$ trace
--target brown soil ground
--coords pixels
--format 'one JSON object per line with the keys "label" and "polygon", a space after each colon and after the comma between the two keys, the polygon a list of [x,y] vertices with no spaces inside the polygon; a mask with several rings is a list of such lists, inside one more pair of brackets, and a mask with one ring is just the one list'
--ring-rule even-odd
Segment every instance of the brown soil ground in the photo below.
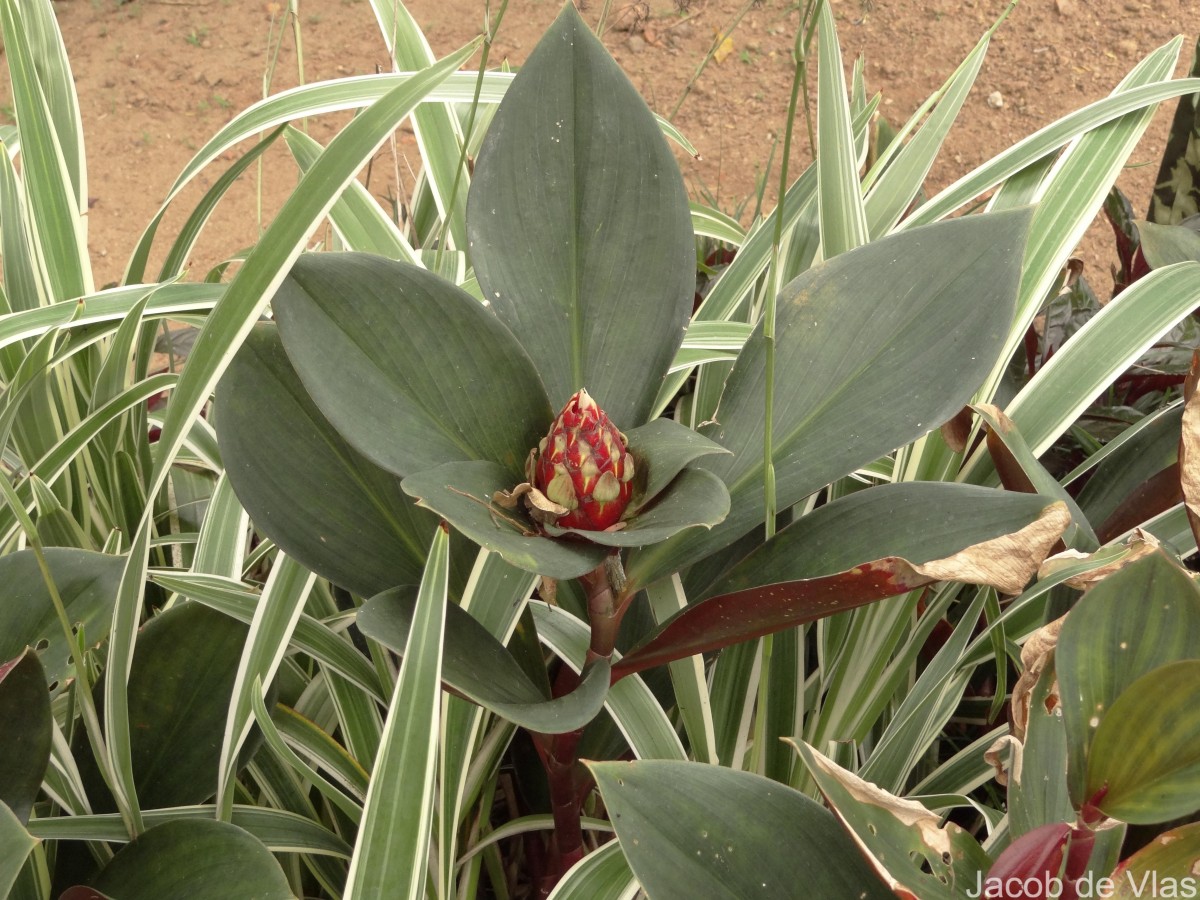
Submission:
{"label": "brown soil ground", "polygon": [[[87,142],[91,204],[89,236],[98,286],[118,279],[140,233],[194,150],[237,112],[270,92],[308,81],[391,69],[370,4],[364,0],[297,0],[298,15],[281,28],[286,2],[254,0],[63,0],[54,4],[76,76]],[[613,0],[603,40],[656,112],[670,115],[701,153],[701,159],[680,161],[692,190],[745,219],[754,206],[752,198],[786,114],[793,36],[800,16],[795,2],[728,0]],[[1187,34],[1179,74],[1187,67],[1200,16],[1199,0],[1024,0],[999,30],[973,92],[929,181],[931,190],[943,186],[1042,125],[1108,92],[1141,56],[1181,32]],[[869,89],[883,92],[882,113],[897,126],[944,80],[1007,5],[1007,0],[833,0],[845,58],[864,55]],[[252,242],[296,182],[295,167],[281,148],[274,148],[263,166],[225,199],[197,249],[193,277]],[[408,5],[436,53],[448,53],[478,34],[485,16],[484,0],[409,0]],[[560,8],[557,0],[512,0],[492,50],[491,63],[520,64]],[[1161,111],[1120,182],[1143,215],[1174,105]],[[418,157],[410,134],[400,131],[397,150],[374,168],[370,187],[381,197],[407,197]],[[1106,291],[1111,251],[1103,229],[1094,229],[1082,251],[1099,290]],[[243,147],[203,177],[159,233],[171,234],[199,194]],[[732,52],[698,71],[718,33],[732,36]],[[310,134],[325,143],[345,116],[310,122]],[[594,25],[602,14],[602,0],[589,0],[583,13]],[[798,164],[810,156],[801,130],[795,157]]]}

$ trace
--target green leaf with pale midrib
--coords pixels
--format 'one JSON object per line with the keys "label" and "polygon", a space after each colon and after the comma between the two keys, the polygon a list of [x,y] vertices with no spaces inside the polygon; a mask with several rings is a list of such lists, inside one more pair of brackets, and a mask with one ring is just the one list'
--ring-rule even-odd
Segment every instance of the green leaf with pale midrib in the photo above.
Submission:
{"label": "green leaf with pale midrib", "polygon": [[653,897],[697,897],[742,900],[753,897],[784,897],[802,888],[807,896],[884,900],[891,897],[830,812],[799,792],[758,775],[705,764],[660,760],[590,763],[625,855],[645,890]]}
{"label": "green leaf with pale midrib", "polygon": [[[1023,210],[961,219],[881,239],[814,268],[785,287],[777,311],[776,383],[797,387],[777,394],[774,415],[776,489],[779,508],[786,508],[830,482],[928,432],[958,411],[988,372],[1007,331],[1019,281],[1021,254],[1030,211]],[[763,520],[762,424],[766,349],[760,324],[743,350],[727,382],[715,423],[702,432],[733,452],[733,456],[706,457],[695,464],[719,475],[730,488],[732,506],[726,520],[709,532],[694,530],[633,554],[627,568],[632,582],[643,585],[726,546]]]}
{"label": "green leaf with pale midrib", "polygon": [[287,553],[333,581],[363,595],[418,581],[424,562],[424,546],[436,525],[435,517],[415,507],[400,489],[399,479],[362,456],[328,422],[308,395],[283,350],[276,326],[262,323],[252,331],[218,386],[216,391],[217,427],[229,477],[255,523]]}
{"label": "green leaf with pale midrib", "polygon": [[469,250],[483,295],[537,363],[553,407],[560,408],[579,388],[586,388],[619,428],[633,427],[649,419],[651,404],[683,336],[695,289],[695,252],[688,201],[677,164],[645,103],[569,3],[519,72],[491,124],[479,154],[468,203]]}
{"label": "green leaf with pale midrib", "polygon": [[167,897],[187,897],[191,900],[229,900],[232,896],[253,897],[257,900],[292,900],[293,896],[281,867],[264,845],[247,832],[232,824],[204,819],[182,819],[168,822],[150,829],[119,852],[91,883],[97,890],[121,900],[162,900]]}
{"label": "green leaf with pale midrib", "polygon": [[304,385],[324,415],[358,451],[376,464],[402,476],[456,460],[482,459],[499,462],[515,476],[521,475],[528,452],[546,432],[553,415],[535,365],[506,327],[485,307],[458,288],[421,268],[366,254],[326,253],[302,255],[272,301],[283,344]]}

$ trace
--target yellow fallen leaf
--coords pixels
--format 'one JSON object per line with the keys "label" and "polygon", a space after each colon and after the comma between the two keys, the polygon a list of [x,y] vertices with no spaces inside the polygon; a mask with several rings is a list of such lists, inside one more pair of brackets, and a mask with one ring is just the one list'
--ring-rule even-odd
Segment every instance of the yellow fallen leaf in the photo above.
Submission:
{"label": "yellow fallen leaf", "polygon": [[713,54],[714,59],[717,63],[721,63],[733,52],[734,46],[731,36],[726,35],[721,40]]}

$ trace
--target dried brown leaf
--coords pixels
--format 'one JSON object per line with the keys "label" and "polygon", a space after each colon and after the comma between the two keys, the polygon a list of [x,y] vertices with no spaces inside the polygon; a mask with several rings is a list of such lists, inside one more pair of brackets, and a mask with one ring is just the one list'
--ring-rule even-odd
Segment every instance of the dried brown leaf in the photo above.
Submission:
{"label": "dried brown leaf", "polygon": [[952,581],[989,585],[1006,594],[1018,594],[1034,575],[1072,519],[1065,503],[1055,502],[1045,508],[1037,520],[1019,531],[977,544],[943,559],[912,565],[915,572],[937,580]]}
{"label": "dried brown leaf", "polygon": [[[1031,635],[1022,648],[1021,655],[1023,670],[1013,688],[1011,701],[1012,735],[1021,743],[1025,739],[1029,717],[1032,693],[1056,647],[1059,633],[1065,620],[1065,615],[1042,627]],[[1056,682],[1050,689],[1047,699],[1057,702],[1058,687]]]}
{"label": "dried brown leaf", "polygon": [[1012,735],[1008,734],[997,738],[984,754],[984,760],[993,767],[995,780],[1002,786],[1008,786],[1010,779],[1018,785],[1021,779],[1021,767],[1023,748],[1022,742]]}
{"label": "dried brown leaf", "polygon": [[944,441],[951,450],[956,453],[962,453],[966,448],[970,436],[974,413],[970,406],[965,406],[959,413],[942,425],[940,430]]}
{"label": "dried brown leaf", "polygon": [[[1155,552],[1159,545],[1157,538],[1139,528],[1127,541],[1125,551],[1120,556],[1100,562],[1086,571],[1069,578],[1063,583],[1069,587],[1085,591],[1113,573],[1142,558]],[[1067,566],[1073,566],[1090,559],[1107,556],[1107,551],[1101,551],[1095,554],[1087,554],[1074,550],[1067,550],[1047,558],[1038,570],[1038,580],[1049,577]]]}

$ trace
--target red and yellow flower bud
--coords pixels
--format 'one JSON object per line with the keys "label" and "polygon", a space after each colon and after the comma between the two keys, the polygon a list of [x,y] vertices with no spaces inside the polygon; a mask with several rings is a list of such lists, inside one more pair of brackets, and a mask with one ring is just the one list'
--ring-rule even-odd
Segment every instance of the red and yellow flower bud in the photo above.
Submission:
{"label": "red and yellow flower bud", "polygon": [[632,493],[635,468],[633,459],[626,447],[626,439],[584,389],[580,390],[569,400],[553,423],[547,435],[530,455],[526,472],[529,481],[551,501],[568,510],[554,523],[560,527],[587,530],[603,530],[617,523],[628,504]]}

